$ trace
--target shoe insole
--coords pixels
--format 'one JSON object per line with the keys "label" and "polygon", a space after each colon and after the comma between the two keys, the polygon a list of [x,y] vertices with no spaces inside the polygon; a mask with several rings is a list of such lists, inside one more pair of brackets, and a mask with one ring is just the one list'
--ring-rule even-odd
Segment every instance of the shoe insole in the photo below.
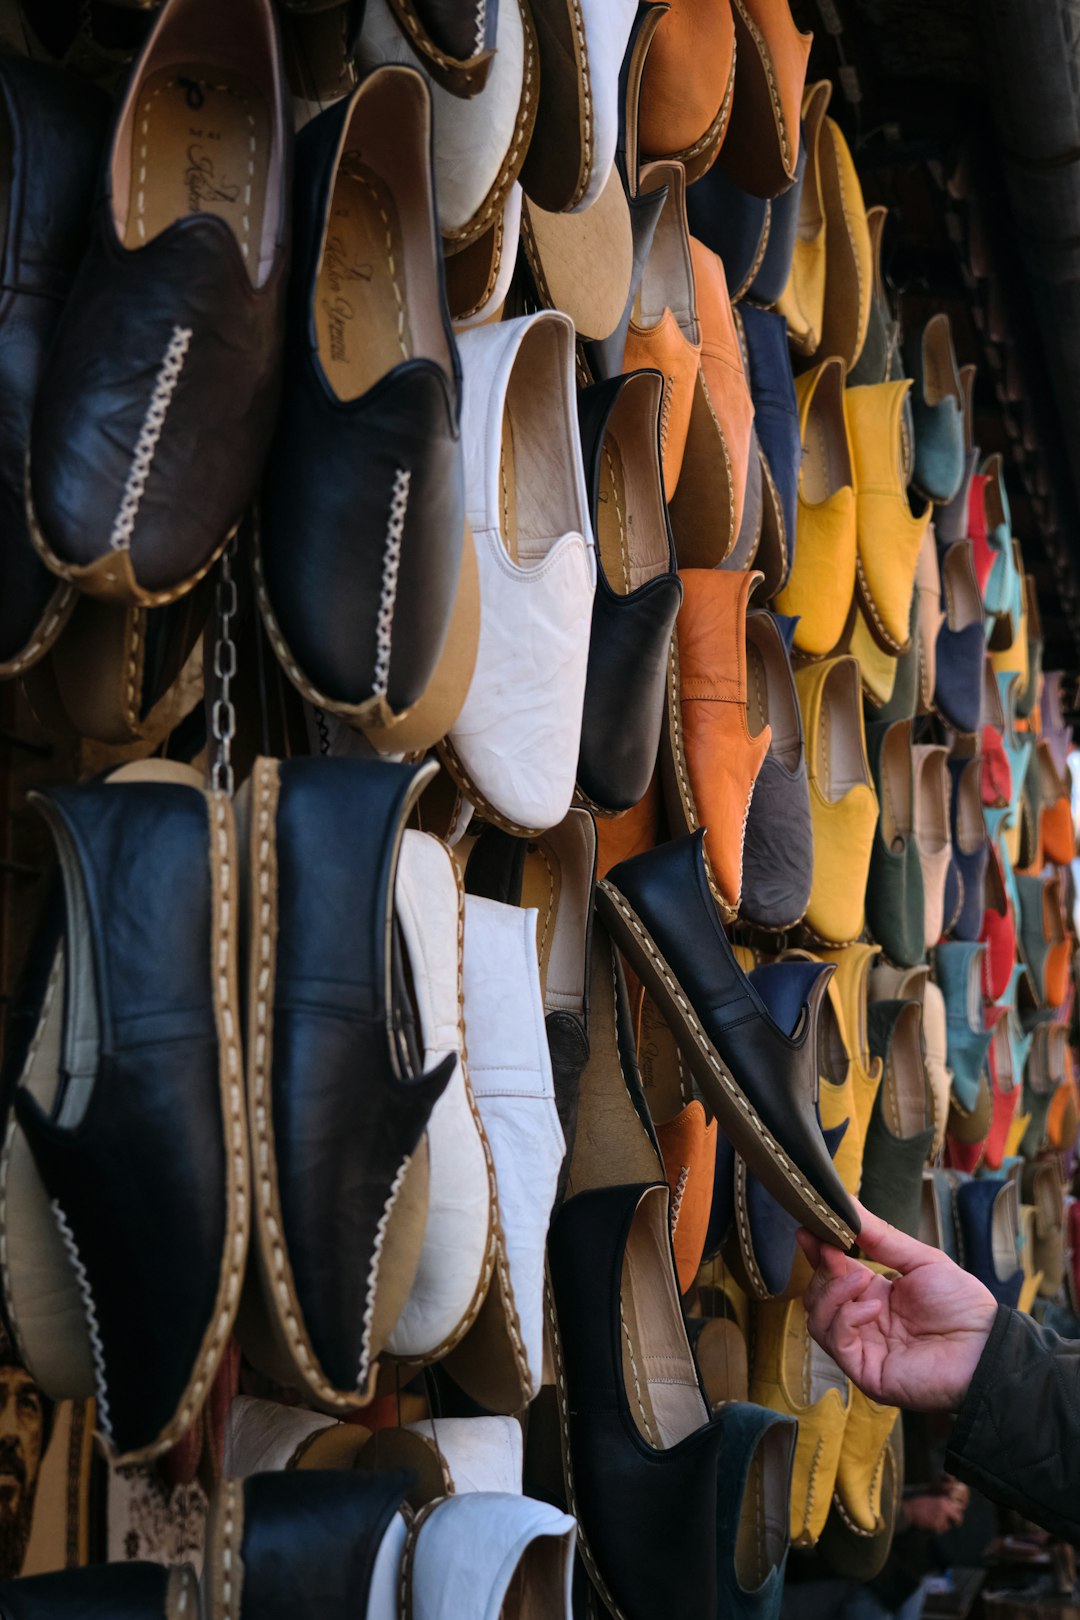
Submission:
{"label": "shoe insole", "polygon": [[777,664],[782,656],[778,632],[772,622],[752,619],[748,621],[746,642],[748,723],[751,735],[758,736],[766,724],[772,727],[770,753],[789,769],[795,769],[799,763],[800,741],[797,703],[787,672],[777,673]]}
{"label": "shoe insole", "polygon": [[918,844],[924,855],[941,854],[950,844],[949,821],[949,779],[945,751],[936,747],[919,747],[914,750],[915,758],[915,828]]}
{"label": "shoe insole", "polygon": [[1003,1280],[1012,1276],[1018,1267],[1017,1250],[1017,1224],[1015,1202],[1015,1183],[1007,1183],[994,1200],[991,1222],[991,1235],[994,1266],[998,1278]]}
{"label": "shoe insole", "polygon": [[910,724],[900,723],[892,727],[884,740],[881,767],[882,800],[881,805],[881,830],[883,841],[890,850],[898,850],[911,834],[913,812],[911,776],[912,762]]}
{"label": "shoe insole", "polygon": [[838,663],[827,677],[822,695],[817,750],[817,779],[825,798],[831,802],[839,802],[854,786],[869,782],[858,714],[862,694],[857,689],[858,677],[850,664]]}
{"label": "shoe insole", "polygon": [[655,1124],[663,1124],[677,1116],[693,1097],[689,1075],[684,1066],[682,1054],[662,1013],[647,992],[644,997],[641,1012],[638,1057],[642,1086],[650,1114]]}
{"label": "shoe insole", "polygon": [[565,1601],[563,1590],[565,1548],[561,1538],[543,1536],[535,1539],[526,1547],[510,1581],[500,1611],[499,1620],[549,1620],[552,1615],[562,1612]]}
{"label": "shoe insole", "polygon": [[405,274],[404,243],[392,191],[374,171],[351,152],[344,155],[336,177],[315,301],[316,328],[319,357],[328,381],[339,399],[350,400],[360,397],[391,369],[412,357],[413,350]]}
{"label": "shoe insole", "polygon": [[258,284],[272,145],[270,111],[255,85],[232,71],[196,64],[168,68],[146,78],[133,124],[132,183],[124,245],[138,249],[185,216],[202,213],[217,215],[232,229],[252,281]]}
{"label": "shoe insole", "polygon": [[619,1304],[624,1384],[631,1415],[642,1436],[656,1449],[668,1449],[700,1428],[708,1416],[682,1318],[667,1226],[668,1200],[658,1187],[645,1191],[636,1210],[624,1253]]}
{"label": "shoe insole", "polygon": [[962,852],[972,854],[980,848],[985,838],[985,825],[983,820],[980,784],[980,763],[977,757],[971,761],[961,774],[957,786],[957,842]]}
{"label": "shoe insole", "polygon": [[561,886],[561,870],[550,848],[540,843],[529,843],[523,866],[520,906],[537,909],[537,948],[542,998],[546,997],[548,973],[554,939]]}
{"label": "shoe insole", "polygon": [[670,565],[669,539],[664,518],[664,500],[656,433],[657,411],[661,399],[659,379],[643,374],[626,382],[610,415],[600,455],[597,525],[601,567],[612,591],[626,595],[667,571]]}
{"label": "shoe insole", "polygon": [[499,504],[501,536],[509,556],[515,564],[519,562],[519,543],[516,476],[516,458],[513,422],[508,404],[504,408],[500,449],[499,478]]}
{"label": "shoe insole", "polygon": [[840,489],[851,483],[851,470],[848,456],[830,419],[832,408],[842,411],[842,401],[838,404],[830,397],[836,390],[832,376],[828,372],[817,385],[807,418],[801,472],[803,499],[813,506],[824,503]]}
{"label": "shoe insole", "polygon": [[952,353],[950,324],[947,316],[933,317],[928,324],[923,339],[924,385],[924,395],[928,405],[935,406],[950,397],[962,402]]}
{"label": "shoe insole", "polygon": [[620,449],[610,432],[605,437],[601,450],[597,516],[597,538],[604,575],[613,592],[627,596],[632,590],[631,560],[627,522],[627,494]]}
{"label": "shoe insole", "polygon": [[895,1136],[905,1139],[922,1132],[933,1120],[933,1105],[928,1090],[921,1035],[921,1013],[918,1003],[908,1001],[899,1014],[894,1025],[887,1060],[882,1092],[882,1103],[888,1128]]}
{"label": "shoe insole", "polygon": [[782,1559],[787,1548],[789,1528],[789,1501],[786,1486],[790,1464],[791,1441],[787,1429],[777,1425],[765,1431],[758,1442],[751,1459],[742,1497],[734,1560],[736,1577],[745,1591],[756,1591]]}

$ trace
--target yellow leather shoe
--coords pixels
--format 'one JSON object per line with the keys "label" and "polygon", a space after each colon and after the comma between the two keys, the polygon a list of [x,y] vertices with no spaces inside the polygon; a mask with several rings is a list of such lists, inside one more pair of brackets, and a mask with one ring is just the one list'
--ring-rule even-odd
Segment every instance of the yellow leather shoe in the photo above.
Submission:
{"label": "yellow leather shoe", "polygon": [[794,633],[794,647],[815,658],[830,654],[840,641],[851,611],[856,581],[857,509],[854,466],[846,419],[842,363],[832,357],[796,380],[803,458],[799,475],[795,559],[788,582],[774,600],[777,612],[800,618]]}
{"label": "yellow leather shoe", "polygon": [[812,1548],[823,1530],[832,1501],[852,1388],[836,1364],[808,1335],[805,1310],[800,1300],[761,1302],[754,1307],[751,1356],[750,1401],[799,1420],[792,1481],[790,1530],[793,1547]]}
{"label": "yellow leather shoe", "polygon": [[882,1059],[870,1054],[867,1019],[868,994],[871,969],[880,956],[880,945],[859,942],[837,950],[827,950],[820,953],[820,960],[835,962],[837,970],[830,985],[830,991],[835,990],[840,1003],[850,1062],[850,1079],[855,1113],[854,1117],[861,1148],[882,1077]]}
{"label": "yellow leather shoe", "polygon": [[788,282],[776,306],[787,322],[789,343],[803,357],[812,357],[820,349],[825,298],[826,270],[826,230],[821,174],[822,128],[832,92],[831,80],[823,80],[806,87],[802,108],[803,137],[806,153],[806,164],[800,200],[797,230]]}
{"label": "yellow leather shoe", "polygon": [[877,1404],[856,1387],[852,1387],[838,1466],[833,1503],[850,1529],[867,1536],[879,1534],[882,1527],[882,1492],[887,1446],[898,1416],[898,1408]]}
{"label": "yellow leather shoe", "polygon": [[908,651],[910,644],[910,617],[919,555],[931,513],[930,503],[921,503],[914,513],[906,493],[910,468],[905,466],[904,405],[912,384],[906,380],[846,389],[847,426],[853,455],[857,494],[857,589],[869,630],[885,651],[896,656]]}
{"label": "yellow leather shoe", "polygon": [[819,157],[821,192],[825,216],[826,256],[825,297],[819,353],[840,357],[849,372],[859,360],[866,337],[873,284],[873,250],[860,181],[847,143],[836,121],[826,117],[822,126]]}
{"label": "yellow leather shoe", "polygon": [[897,656],[884,650],[870,628],[865,610],[857,594],[855,606],[849,622],[849,627],[840,644],[841,649],[857,659],[864,696],[876,711],[889,704],[897,688],[899,661]]}
{"label": "yellow leather shoe", "polygon": [[1035,1254],[1036,1232],[1036,1209],[1029,1205],[1022,1205],[1020,1209],[1020,1229],[1021,1233],[1020,1256],[1023,1278],[1017,1309],[1024,1314],[1030,1313],[1043,1281],[1043,1272],[1036,1268]]}
{"label": "yellow leather shoe", "polygon": [[811,893],[804,924],[826,946],[846,945],[857,939],[864,926],[864,898],[879,808],[867,759],[858,666],[853,658],[842,657],[803,667],[795,675],[805,734],[814,843],[814,866]]}
{"label": "yellow leather shoe", "polygon": [[[1017,619],[1015,636],[1010,644],[998,651],[991,643],[990,657],[996,674],[1014,673],[1018,674],[1017,692],[1026,690],[1030,676],[1029,663],[1028,618],[1026,591],[1021,590],[1020,595],[1021,608]],[[1012,544],[1017,572],[1023,580],[1023,564],[1019,542],[1014,539]]]}

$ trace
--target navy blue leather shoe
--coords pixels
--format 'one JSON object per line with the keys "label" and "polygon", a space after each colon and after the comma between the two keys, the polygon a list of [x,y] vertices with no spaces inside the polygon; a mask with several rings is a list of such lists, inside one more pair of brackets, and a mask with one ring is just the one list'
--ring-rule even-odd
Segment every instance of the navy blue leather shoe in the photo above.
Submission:
{"label": "navy blue leather shoe", "polygon": [[364,1405],[379,1355],[406,1300],[421,1258],[428,1201],[427,1119],[454,1071],[458,1053],[450,1051],[427,1067],[423,1004],[410,985],[423,983],[431,968],[412,954],[395,912],[395,888],[404,826],[436,767],[341,759],[258,760],[238,804],[248,840],[250,960],[246,1050],[249,1130],[258,1167],[252,1258],[237,1334],[254,1365],[333,1410]]}
{"label": "navy blue leather shoe", "polygon": [[400,1510],[414,1477],[401,1471],[371,1472],[344,1469],[339,1471],[299,1470],[259,1473],[244,1479],[222,1479],[212,1501],[206,1536],[204,1587],[210,1595],[209,1612],[237,1620],[329,1620],[337,1616],[393,1613],[386,1600],[398,1597],[408,1530]]}
{"label": "navy blue leather shoe", "polygon": [[1025,1275],[1018,1262],[1019,1231],[1016,1182],[1012,1178],[980,1177],[962,1182],[955,1188],[954,1203],[961,1263],[989,1289],[999,1303],[1016,1308]]}
{"label": "navy blue leather shoe", "polygon": [[745,293],[758,270],[762,246],[768,232],[770,203],[749,194],[727,177],[718,163],[713,165],[701,178],[686,188],[687,218],[690,234],[719,256],[723,264],[730,297],[735,300]]}
{"label": "navy blue leather shoe", "polygon": [[767,234],[761,259],[745,294],[754,305],[770,308],[779,300],[788,282],[797,232],[801,197],[807,161],[807,147],[804,139],[800,138],[795,178],[785,191],[770,200],[768,204]]}
{"label": "navy blue leather shoe", "polygon": [[96,1426],[114,1455],[147,1459],[173,1446],[199,1413],[227,1345],[240,1295],[248,1244],[250,1195],[236,966],[239,872],[232,808],[223,794],[204,792],[198,774],[161,760],[123,767],[111,780],[35,793],[31,800],[44,817],[59,855],[63,900],[49,909],[34,957],[40,970],[14,1025],[4,1089],[7,1147],[0,1163],[0,1242],[4,1247],[3,1287],[7,1322],[35,1382],[53,1398],[96,1396]]}
{"label": "navy blue leather shoe", "polygon": [[970,541],[964,540],[939,553],[942,582],[942,605],[947,615],[937,635],[934,704],[948,724],[963,734],[973,734],[979,730],[982,706],[985,653],[985,636],[981,600],[974,572]]}
{"label": "navy blue leather shoe", "polygon": [[801,437],[785,318],[775,312],[744,303],[737,310],[745,338],[751,394],[755,410],[755,427],[772,488],[766,492],[776,503],[786,547],[786,569],[778,590],[786,581],[795,557],[798,478],[802,460]]}
{"label": "navy blue leather shoe", "polygon": [[593,386],[577,395],[583,459],[597,553],[597,585],[594,599],[577,778],[579,792],[592,810],[616,815],[638,804],[648,788],[657,759],[664,709],[671,635],[683,594],[663,489],[660,434],[663,379],[659,372],[639,371]]}
{"label": "navy blue leather shoe", "polygon": [[661,1009],[709,1105],[739,1154],[785,1207],[818,1236],[850,1247],[858,1230],[858,1216],[832,1165],[816,1117],[818,1018],[831,970],[817,964],[776,964],[770,971],[783,977],[783,1019],[773,1017],[737,961],[721,925],[704,866],[702,829],[618,864],[597,887],[597,904],[611,934]]}
{"label": "navy blue leather shoe", "polygon": [[0,1583],[0,1620],[173,1620],[187,1613],[197,1617],[199,1606],[198,1581],[190,1565],[170,1569],[154,1564],[141,1562],[128,1564],[103,1564]]}
{"label": "navy blue leather shoe", "polygon": [[[775,1199],[739,1158],[735,1167],[735,1199],[740,1218],[737,1223],[742,1268],[753,1297],[761,1299],[774,1298],[788,1293],[794,1261],[799,1251],[795,1236],[799,1223]],[[837,1127],[821,1130],[830,1157],[834,1158],[850,1122],[845,1121]]]}

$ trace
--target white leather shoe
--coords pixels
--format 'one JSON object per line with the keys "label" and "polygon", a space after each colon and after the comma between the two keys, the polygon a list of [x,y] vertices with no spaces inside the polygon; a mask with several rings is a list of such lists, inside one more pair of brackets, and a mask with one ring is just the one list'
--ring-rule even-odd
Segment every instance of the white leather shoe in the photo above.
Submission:
{"label": "white leather shoe", "polygon": [[300,1407],[286,1406],[277,1402],[238,1394],[230,1403],[225,1422],[222,1472],[225,1477],[243,1478],[259,1472],[276,1471],[296,1466],[299,1457],[314,1438],[325,1431],[340,1426],[336,1418]]}
{"label": "white leather shoe", "polygon": [[540,73],[536,124],[521,178],[526,195],[543,209],[554,212],[578,212],[588,210],[604,190],[613,167],[618,133],[618,97],[620,69],[637,9],[636,0],[529,0],[537,34]]}
{"label": "white leather shoe", "polygon": [[449,93],[430,77],[394,17],[387,0],[368,0],[356,56],[365,71],[383,63],[404,63],[424,72],[430,86],[434,124],[433,153],[440,229],[452,252],[476,240],[492,225],[525,159],[537,112],[538,60],[534,27],[522,0],[503,0],[499,6],[495,52],[484,89],[468,100]]}
{"label": "white leather shoe", "polygon": [[389,1354],[412,1361],[441,1358],[465,1334],[480,1309],[494,1265],[494,1169],[464,1061],[460,1007],[461,965],[464,898],[454,862],[443,842],[429,834],[408,828],[403,835],[395,888],[395,910],[412,970],[425,1072],[451,1052],[459,1058],[453,1074],[433,1110],[428,1124],[429,1194],[424,1242],[415,1282],[386,1346]]}
{"label": "white leather shoe", "polygon": [[496,1273],[476,1325],[446,1363],[456,1382],[491,1411],[516,1412],[538,1393],[542,1380],[545,1251],[547,1231],[565,1146],[557,1111],[538,972],[535,912],[467,895],[465,910],[464,990],[466,1038],[472,1084],[494,1159],[498,1206]]}
{"label": "white leather shoe", "polygon": [[448,1494],[483,1492],[521,1495],[523,1490],[523,1438],[521,1425],[516,1418],[504,1416],[424,1419],[407,1427],[430,1442],[440,1451],[449,1481]]}
{"label": "white leather shoe", "polygon": [[572,1616],[572,1575],[577,1526],[574,1519],[548,1504],[521,1496],[483,1492],[452,1496],[434,1505],[415,1527],[406,1557],[404,1612],[413,1620],[565,1620]]}
{"label": "white leather shoe", "polygon": [[441,750],[444,762],[467,798],[504,830],[527,835],[559,824],[570,808],[577,768],[596,569],[576,414],[573,325],[564,314],[547,311],[462,333],[458,343],[464,376],[462,434],[465,456],[467,513],[477,549],[481,598],[481,630],[475,671],[465,703]]}

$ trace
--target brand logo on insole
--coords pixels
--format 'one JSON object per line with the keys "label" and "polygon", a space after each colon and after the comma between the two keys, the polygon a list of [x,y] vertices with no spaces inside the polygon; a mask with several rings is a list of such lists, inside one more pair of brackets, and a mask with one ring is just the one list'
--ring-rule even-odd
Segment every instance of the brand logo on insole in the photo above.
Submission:
{"label": "brand logo on insole", "polygon": [[214,203],[235,204],[240,196],[241,186],[229,184],[225,179],[218,179],[214,159],[201,142],[194,142],[187,148],[187,167],[185,171],[184,182],[187,195],[188,211],[192,213],[204,211]]}
{"label": "brand logo on insole", "polygon": [[355,307],[344,294],[344,289],[352,282],[371,282],[373,275],[372,265],[350,257],[342,237],[330,235],[327,239],[324,255],[322,281],[331,296],[324,296],[320,303],[327,321],[332,360],[344,362],[348,358],[345,344],[346,328],[356,315]]}

